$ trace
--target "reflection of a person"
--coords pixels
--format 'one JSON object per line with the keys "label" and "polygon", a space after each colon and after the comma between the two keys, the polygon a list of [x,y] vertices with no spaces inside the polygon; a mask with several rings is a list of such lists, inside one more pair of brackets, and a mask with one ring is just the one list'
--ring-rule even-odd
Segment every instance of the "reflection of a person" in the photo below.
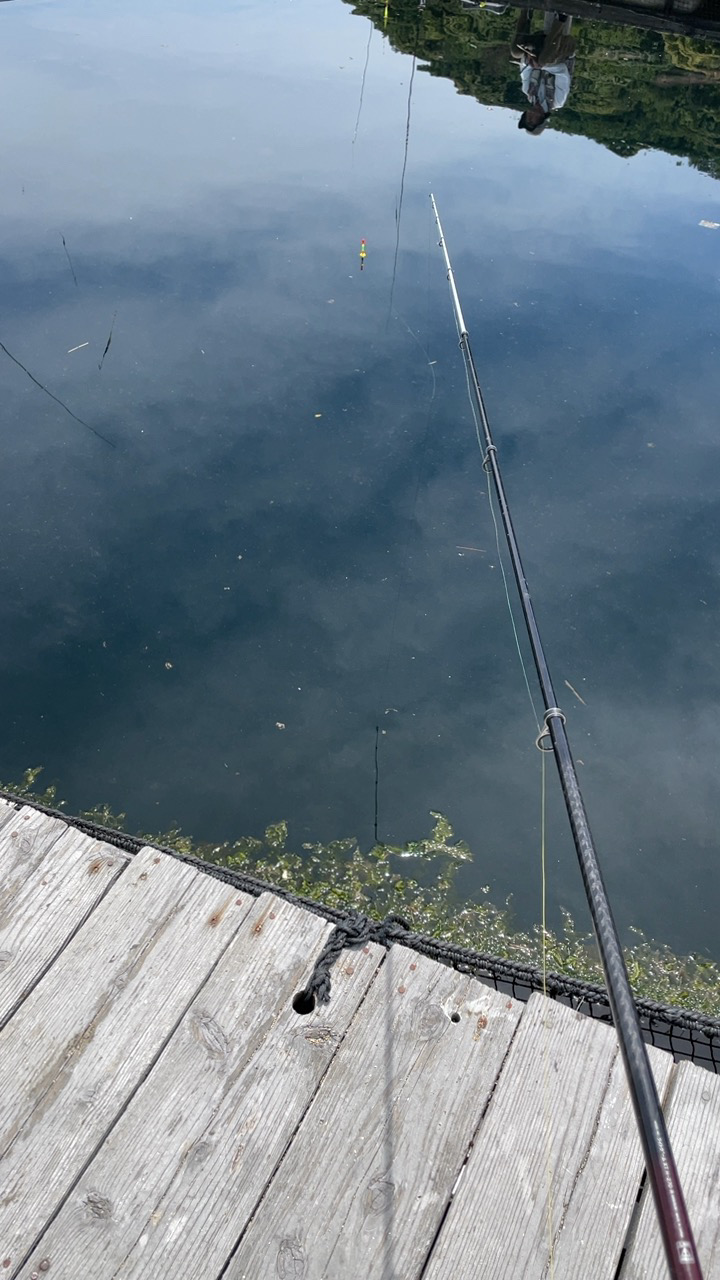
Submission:
{"label": "reflection of a person", "polygon": [[511,50],[511,57],[519,62],[523,91],[531,104],[520,116],[518,127],[535,136],[539,135],[545,127],[552,111],[563,107],[568,97],[575,63],[576,39],[569,34],[573,18],[554,12],[545,12],[543,31],[531,35],[532,10],[521,10]]}

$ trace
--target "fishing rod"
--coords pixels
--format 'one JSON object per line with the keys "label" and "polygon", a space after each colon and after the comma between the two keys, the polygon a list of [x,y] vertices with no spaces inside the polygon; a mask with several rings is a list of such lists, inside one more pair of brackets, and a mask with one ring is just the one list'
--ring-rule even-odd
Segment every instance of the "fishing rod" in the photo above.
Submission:
{"label": "fishing rod", "polygon": [[435,199],[430,196],[446,268],[456,323],[474,405],[477,409],[485,444],[484,467],[492,476],[545,708],[537,746],[554,754],[602,962],[613,1020],[620,1046],[669,1269],[672,1280],[702,1280],[702,1273],[682,1189],[629,981],[626,965],[590,829],[566,730],[565,717],[557,702],[522,562],[463,313]]}

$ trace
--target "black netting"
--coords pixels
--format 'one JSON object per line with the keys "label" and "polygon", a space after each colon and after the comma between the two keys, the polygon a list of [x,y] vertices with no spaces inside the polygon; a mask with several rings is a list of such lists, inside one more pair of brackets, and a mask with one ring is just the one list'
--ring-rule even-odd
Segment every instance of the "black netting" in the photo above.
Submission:
{"label": "black netting", "polygon": [[[72,816],[0,790],[0,796],[16,805],[34,808],[77,828],[85,834],[133,854],[149,845],[253,896],[271,892],[340,926],[348,925],[351,934],[361,925],[368,939],[387,945],[392,942],[399,942],[434,960],[476,977],[499,991],[525,1002],[533,992],[545,990],[550,997],[603,1022],[612,1023],[609,1001],[604,987],[554,973],[548,974],[544,985],[541,970],[474,951],[468,948],[415,932],[396,916],[387,921],[373,922],[354,912],[324,905],[248,875],[99,825],[89,820]],[[672,1053],[676,1059],[687,1059],[716,1072],[720,1070],[720,1020],[639,998],[636,1005],[644,1038],[649,1043]]]}

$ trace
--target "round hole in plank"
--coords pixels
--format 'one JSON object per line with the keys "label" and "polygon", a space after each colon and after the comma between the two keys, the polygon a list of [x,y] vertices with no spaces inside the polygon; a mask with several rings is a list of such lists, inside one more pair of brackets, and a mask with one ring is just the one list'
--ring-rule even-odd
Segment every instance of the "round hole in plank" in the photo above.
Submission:
{"label": "round hole in plank", "polygon": [[292,1006],[295,1012],[301,1015],[307,1015],[313,1011],[316,1003],[314,994],[308,992],[304,990],[297,993],[292,1000]]}
{"label": "round hole in plank", "polygon": [[455,1023],[459,1023],[461,1019],[460,1018],[460,1014],[457,1012],[453,1012],[450,1016],[451,1022]]}

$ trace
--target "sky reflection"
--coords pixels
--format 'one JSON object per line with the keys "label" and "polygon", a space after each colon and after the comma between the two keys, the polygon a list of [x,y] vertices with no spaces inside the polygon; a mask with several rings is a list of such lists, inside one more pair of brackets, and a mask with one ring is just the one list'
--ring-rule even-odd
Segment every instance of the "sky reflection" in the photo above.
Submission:
{"label": "sky reflection", "polygon": [[[426,199],[432,187],[440,205],[538,611],[618,917],[684,948],[715,947],[720,678],[718,663],[718,243],[698,222],[718,216],[718,184],[656,152],[625,160],[578,136],[519,137],[514,112],[483,108],[438,79],[416,75],[394,310],[388,308],[410,65],[374,35],[357,144],[352,145],[369,26],[337,2],[208,5],[127,3],[121,10],[31,1],[3,8],[0,91],[6,121],[0,254],[2,340],[56,395],[119,445],[109,451],[4,361],[4,460],[0,475],[0,684],[5,712],[0,777],[42,762],[73,809],[105,799],[145,829],[173,823],[218,840],[288,818],[295,841],[372,834],[374,724],[382,723],[381,834],[399,840],[424,834],[430,807],[444,810],[477,853],[467,886],[490,883],[497,898],[512,892],[523,922],[537,912],[539,770],[532,719],[512,639],[447,291]],[[552,809],[553,897],[584,919],[581,888],[558,800]],[[113,342],[101,372],[97,368],[114,314]],[[359,275],[359,238],[368,240],[367,266]]]}

